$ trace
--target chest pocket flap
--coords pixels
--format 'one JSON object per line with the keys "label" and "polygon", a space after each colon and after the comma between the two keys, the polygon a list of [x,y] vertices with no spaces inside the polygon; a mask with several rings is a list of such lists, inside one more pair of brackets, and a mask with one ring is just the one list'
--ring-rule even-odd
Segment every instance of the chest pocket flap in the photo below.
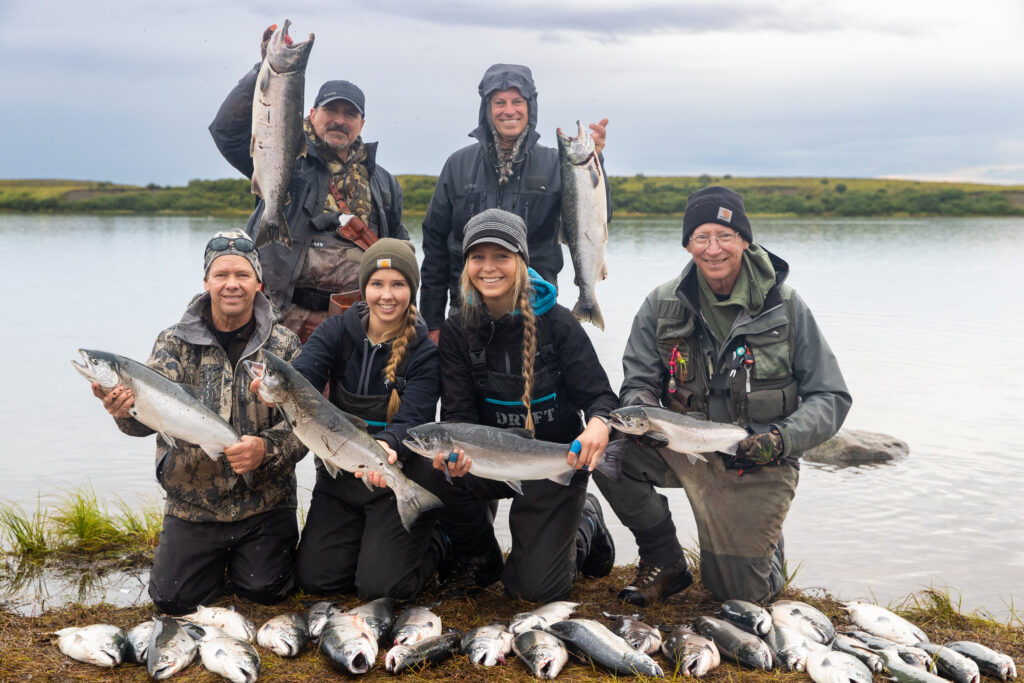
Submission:
{"label": "chest pocket flap", "polygon": [[789,335],[789,323],[776,327],[759,334],[746,334],[745,339],[754,356],[753,377],[759,380],[776,380],[792,376],[791,347]]}

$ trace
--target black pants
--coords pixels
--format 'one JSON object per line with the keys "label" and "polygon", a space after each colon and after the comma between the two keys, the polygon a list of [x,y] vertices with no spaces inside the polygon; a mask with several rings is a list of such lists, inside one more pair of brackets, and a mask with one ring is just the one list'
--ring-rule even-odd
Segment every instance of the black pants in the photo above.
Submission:
{"label": "black pants", "polygon": [[[319,472],[297,554],[296,571],[299,585],[305,592],[318,595],[356,592],[363,600],[387,596],[402,599],[411,599],[419,593],[436,571],[441,555],[428,549],[437,514],[432,510],[421,514],[407,533],[398,514],[394,493],[388,488],[368,489],[362,480],[340,472],[337,480]],[[406,475],[415,480],[422,480],[414,471],[430,464],[415,455],[405,468]]]}
{"label": "black pants", "polygon": [[298,534],[295,510],[282,508],[235,522],[191,522],[165,515],[150,577],[149,595],[160,612],[173,615],[184,614],[225,593],[225,575],[236,595],[265,604],[277,602],[294,590],[294,557]]}
{"label": "black pants", "polygon": [[577,547],[580,538],[579,529],[589,475],[581,471],[575,475],[568,486],[545,480],[523,482],[523,495],[516,494],[504,483],[466,475],[460,484],[443,497],[446,504],[441,514],[442,526],[452,539],[452,554],[472,555],[493,546],[493,528],[480,501],[502,498],[512,498],[509,517],[512,546],[502,573],[502,583],[511,596],[535,602],[547,602],[565,598],[570,592],[578,570]]}

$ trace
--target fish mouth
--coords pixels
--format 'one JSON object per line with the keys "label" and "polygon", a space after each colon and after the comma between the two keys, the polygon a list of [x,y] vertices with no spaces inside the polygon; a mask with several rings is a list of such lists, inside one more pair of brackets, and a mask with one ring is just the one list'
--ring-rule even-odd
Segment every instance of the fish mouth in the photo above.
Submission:
{"label": "fish mouth", "polygon": [[89,365],[89,355],[87,351],[83,349],[78,349],[78,350],[83,362],[80,364],[73,359],[70,361],[74,368],[84,376],[91,379],[91,373]]}
{"label": "fish mouth", "polygon": [[243,360],[243,366],[252,379],[262,379],[265,371],[265,364],[257,361]]}
{"label": "fish mouth", "polygon": [[413,451],[421,454],[425,454],[429,453],[430,442],[419,435],[410,431],[402,442],[406,447]]}

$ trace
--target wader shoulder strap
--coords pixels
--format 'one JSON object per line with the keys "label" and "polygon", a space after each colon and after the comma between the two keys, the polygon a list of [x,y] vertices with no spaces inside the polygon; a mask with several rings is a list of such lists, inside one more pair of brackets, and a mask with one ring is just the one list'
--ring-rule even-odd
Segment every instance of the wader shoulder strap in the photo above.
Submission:
{"label": "wader shoulder strap", "polygon": [[[469,331],[468,340],[471,372],[476,386],[482,393],[488,386],[486,351],[479,334],[474,331]],[[546,319],[541,316],[536,317],[538,336],[538,350],[543,366],[549,370],[553,375],[560,376],[561,372],[557,351],[553,344]]]}

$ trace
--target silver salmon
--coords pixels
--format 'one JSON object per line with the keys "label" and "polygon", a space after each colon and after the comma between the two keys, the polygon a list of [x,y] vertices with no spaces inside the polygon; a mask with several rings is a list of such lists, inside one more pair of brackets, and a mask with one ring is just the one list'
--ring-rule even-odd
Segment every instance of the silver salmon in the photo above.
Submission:
{"label": "silver salmon", "polygon": [[[259,395],[265,402],[278,404],[299,440],[322,460],[328,472],[334,477],[341,471],[366,473],[375,470],[381,473],[388,486],[394,493],[401,522],[407,531],[422,512],[442,506],[442,501],[423,487],[405,476],[398,464],[389,464],[386,452],[368,432],[364,421],[339,409],[288,363],[271,353],[263,350],[264,362],[243,361],[244,367],[254,379],[260,379]],[[364,478],[367,488],[374,490],[373,485]]]}
{"label": "silver salmon", "polygon": [[806,670],[808,674],[815,683],[872,683],[873,676],[868,667],[857,658],[852,655],[832,650],[819,650],[810,652],[806,659]]}
{"label": "silver salmon", "polygon": [[499,663],[504,664],[506,660],[506,656],[511,652],[513,636],[502,624],[496,623],[473,628],[464,635],[462,641],[462,651],[473,664],[479,666],[493,666]]}
{"label": "silver salmon", "polygon": [[611,426],[617,430],[628,434],[649,436],[661,442],[670,450],[687,455],[691,462],[708,460],[701,453],[718,452],[735,454],[739,442],[748,436],[747,430],[735,425],[699,419],[660,407],[636,405],[617,409],[611,412]]}
{"label": "silver salmon", "polygon": [[850,614],[850,619],[856,626],[872,635],[905,645],[912,646],[920,642],[929,642],[927,635],[915,625],[887,609],[877,605],[857,600],[844,603],[844,607]]}
{"label": "silver salmon", "polygon": [[936,644],[922,642],[915,645],[933,657],[938,672],[941,676],[957,683],[980,683],[980,670],[978,664],[973,660],[948,647],[941,646]]}
{"label": "silver salmon", "polygon": [[721,660],[718,648],[714,641],[698,634],[686,626],[677,626],[662,644],[662,653],[672,661],[675,667],[674,673],[692,677],[702,677],[720,664]]}
{"label": "silver salmon", "polygon": [[529,612],[515,614],[511,620],[509,629],[515,636],[532,629],[543,629],[553,623],[567,619],[580,604],[568,601],[555,601],[540,606]]}
{"label": "silver salmon", "polygon": [[258,653],[250,643],[236,638],[224,636],[210,638],[204,637],[199,643],[199,653],[204,666],[210,671],[234,683],[253,683],[257,680],[261,667],[261,661]]}
{"label": "silver salmon", "polygon": [[603,667],[617,674],[660,678],[664,676],[662,669],[650,656],[634,649],[620,637],[613,633],[601,623],[590,619],[569,619],[546,626],[545,630],[562,639],[574,653]]}
{"label": "silver salmon", "polygon": [[568,245],[575,272],[575,283],[579,289],[579,297],[572,311],[577,320],[591,323],[603,330],[604,320],[595,295],[596,284],[607,277],[606,248],[608,234],[607,223],[608,213],[605,175],[597,157],[593,138],[578,120],[578,137],[569,137],[557,128],[562,190],[561,237],[563,242]]}
{"label": "silver salmon", "polygon": [[273,241],[291,247],[291,237],[283,209],[296,157],[306,154],[306,139],[303,129],[303,104],[305,69],[314,40],[312,32],[306,42],[290,43],[288,36],[290,21],[286,20],[269,39],[266,54],[257,77],[253,100],[250,154],[253,160],[251,191],[264,199],[264,210],[259,222],[255,243],[259,247]]}
{"label": "silver salmon", "polygon": [[701,616],[696,619],[695,625],[698,632],[714,641],[722,656],[755,669],[767,670],[773,667],[773,656],[767,644],[755,635],[741,629],[729,622],[713,617]]}
{"label": "silver salmon", "polygon": [[271,618],[256,632],[256,643],[282,657],[294,657],[298,655],[309,641],[310,637],[308,623],[303,616],[291,613],[279,615]]}
{"label": "silver salmon", "polygon": [[177,621],[169,617],[157,617],[147,652],[147,671],[153,680],[162,680],[170,677],[187,667],[194,661],[198,650],[196,641]]}
{"label": "silver salmon", "polygon": [[63,654],[78,661],[101,667],[111,668],[123,662],[126,654],[127,640],[124,631],[116,626],[105,624],[95,624],[84,627],[68,627],[55,632],[58,637],[58,647]]}
{"label": "silver salmon", "polygon": [[513,641],[513,649],[518,657],[534,676],[540,679],[555,679],[568,660],[568,653],[562,640],[555,636],[541,630],[527,630],[517,635]]}
{"label": "silver salmon", "polygon": [[441,618],[426,607],[411,607],[400,614],[395,620],[391,635],[394,645],[411,645],[428,638],[441,635],[442,629]]}
{"label": "silver salmon", "polygon": [[1017,678],[1017,672],[1013,659],[1005,654],[971,641],[958,641],[947,643],[946,647],[975,661],[978,665],[981,672],[1004,681],[1012,680]]}
{"label": "silver salmon", "polygon": [[461,651],[462,634],[456,631],[440,635],[432,636],[411,645],[396,645],[388,651],[385,657],[385,669],[391,673],[398,673],[410,667],[419,666],[440,662],[449,658]]}
{"label": "silver salmon", "polygon": [[[440,423],[434,422],[410,428],[403,442],[409,449],[431,460],[439,452],[448,453],[460,447],[472,461],[470,475],[507,483],[516,493],[522,494],[521,481],[548,479],[567,486],[578,470],[566,463],[570,444],[560,444],[532,439],[525,430],[507,429],[464,423]],[[599,457],[596,469],[616,480],[622,477],[618,452],[606,452]]]}

